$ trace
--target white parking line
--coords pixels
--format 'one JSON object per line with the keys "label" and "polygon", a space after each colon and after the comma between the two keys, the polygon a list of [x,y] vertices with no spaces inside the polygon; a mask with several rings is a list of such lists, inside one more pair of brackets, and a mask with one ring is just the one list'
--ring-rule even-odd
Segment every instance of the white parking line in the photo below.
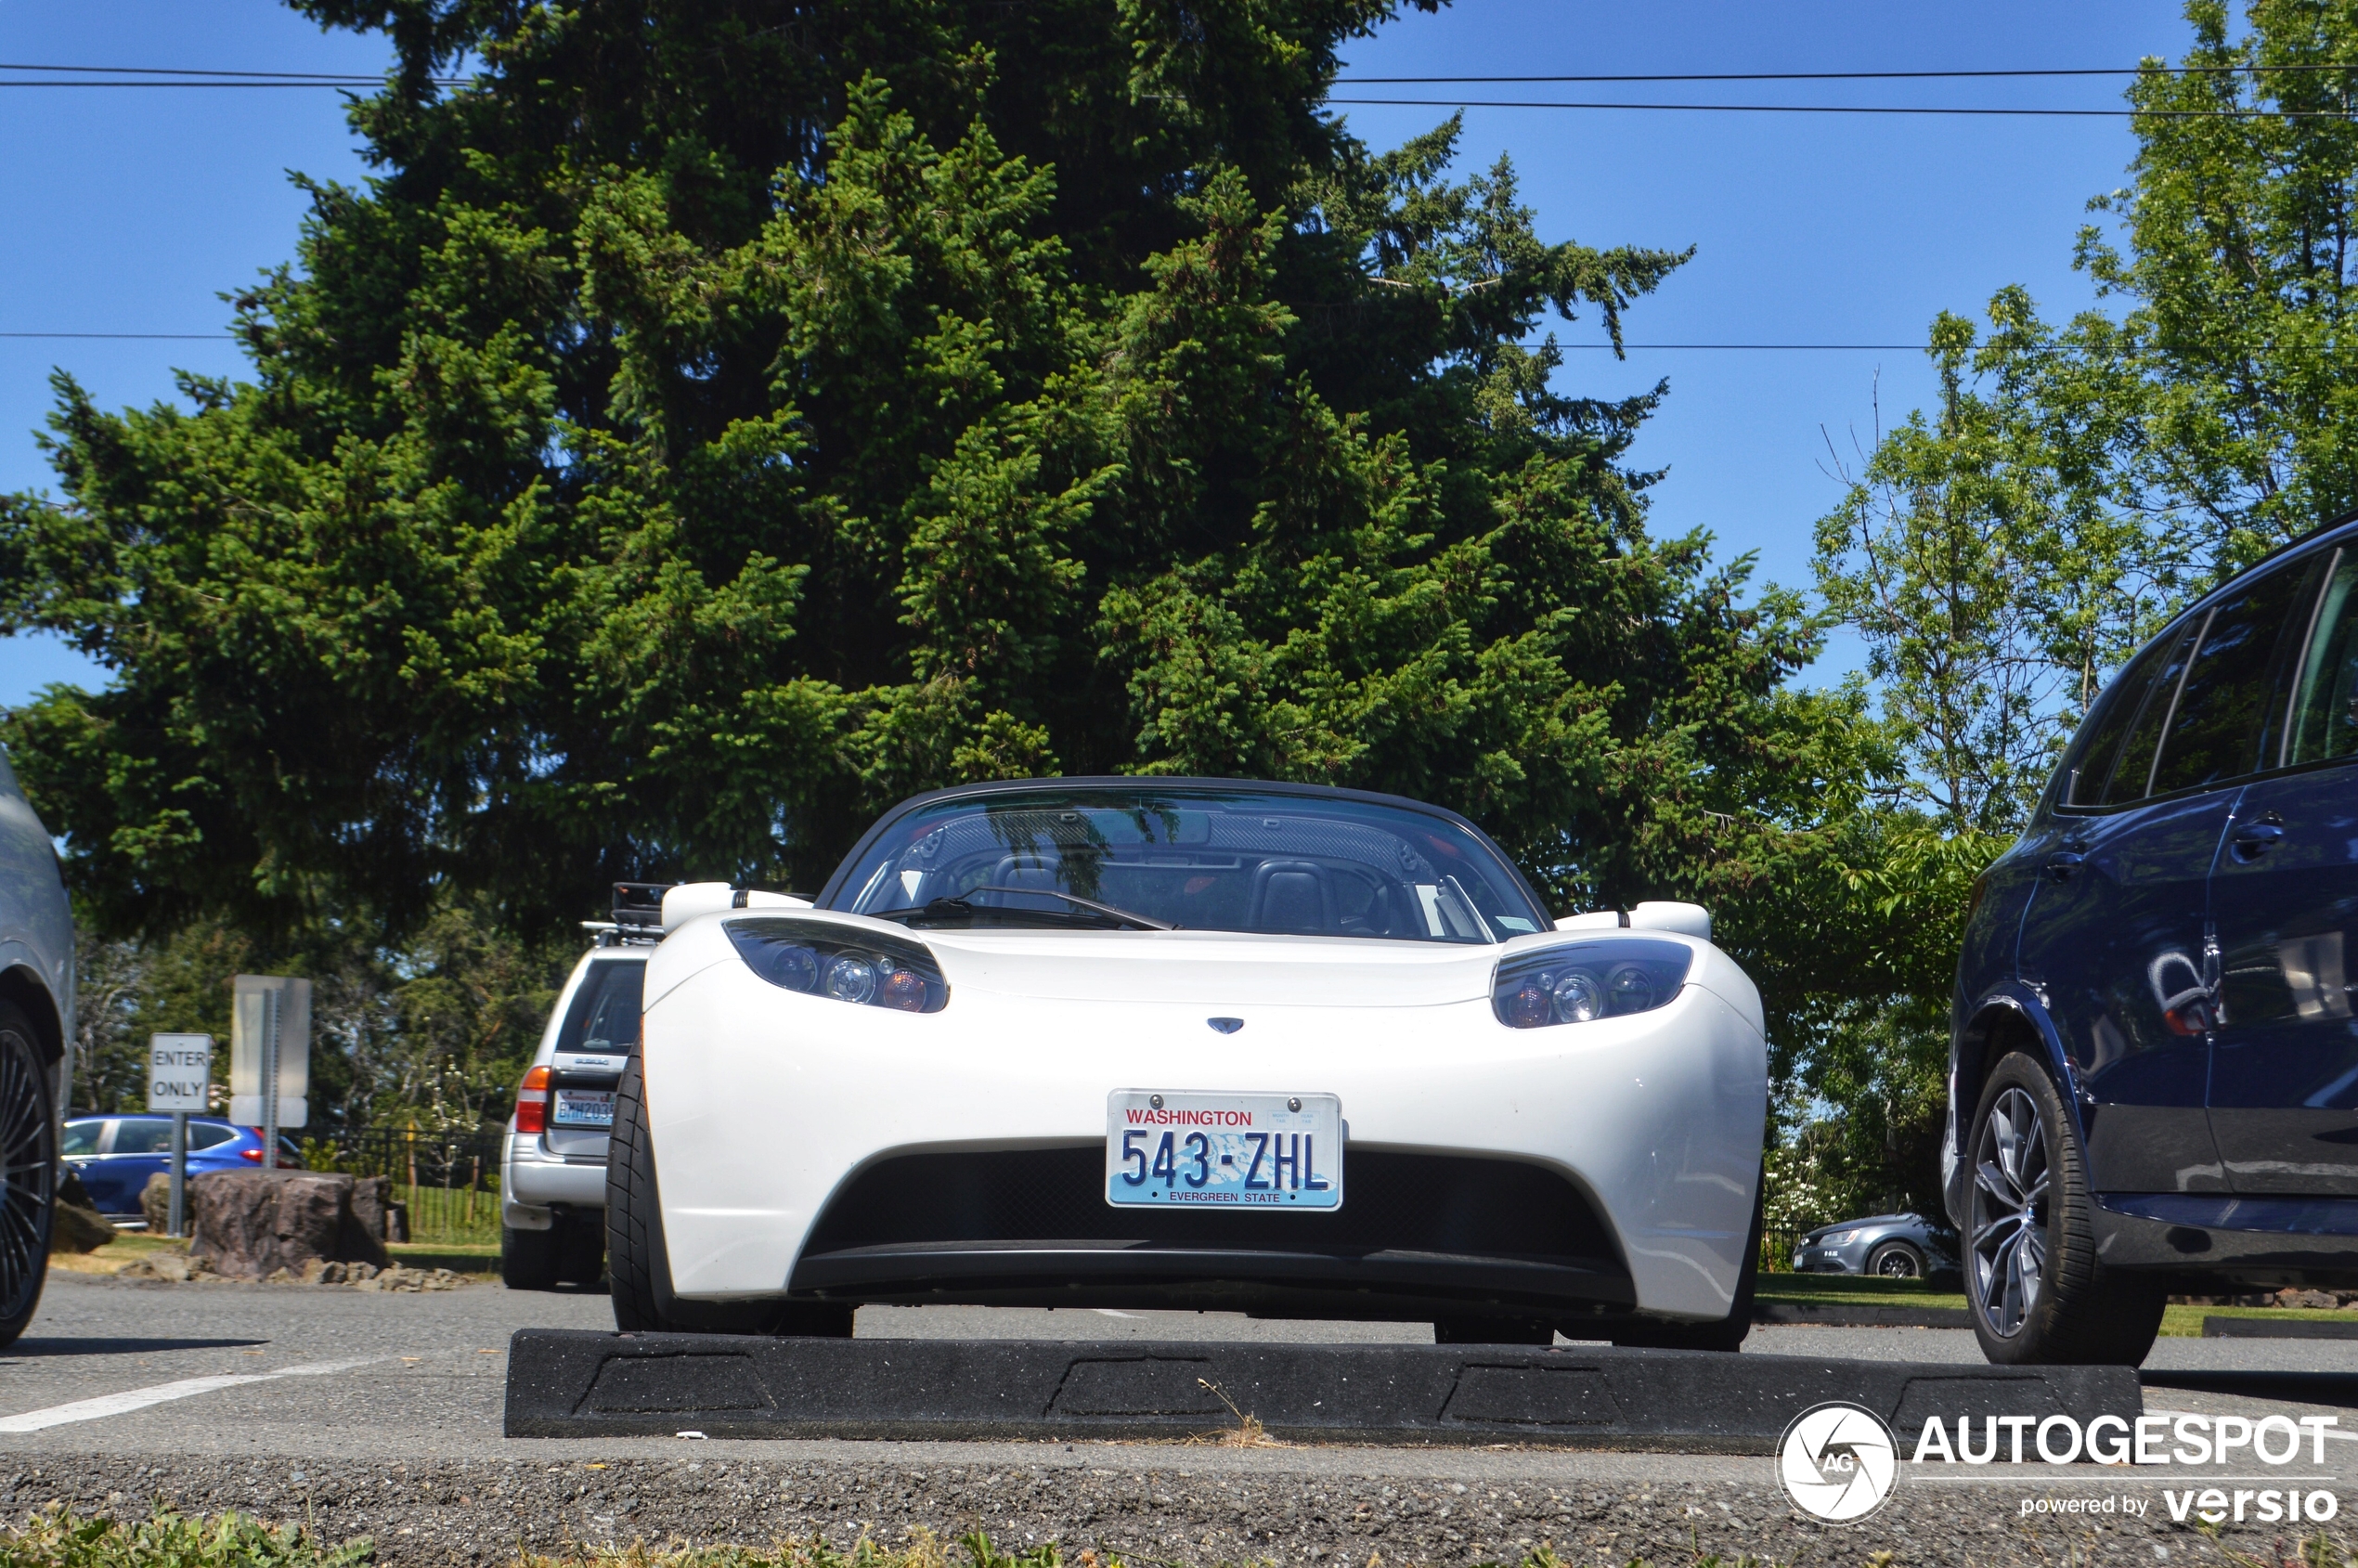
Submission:
{"label": "white parking line", "polygon": [[297,1365],[264,1373],[223,1375],[185,1380],[66,1404],[0,1419],[0,1433],[32,1432],[54,1426],[105,1418],[221,1389],[288,1377],[325,1375],[365,1366],[383,1357]]}

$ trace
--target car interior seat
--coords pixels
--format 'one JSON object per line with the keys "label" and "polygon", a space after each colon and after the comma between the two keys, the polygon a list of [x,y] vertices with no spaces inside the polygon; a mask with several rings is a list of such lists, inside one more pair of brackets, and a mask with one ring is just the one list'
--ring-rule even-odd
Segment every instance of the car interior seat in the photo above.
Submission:
{"label": "car interior seat", "polygon": [[1250,927],[1256,931],[1304,934],[1327,934],[1333,929],[1333,901],[1326,869],[1314,862],[1299,861],[1264,861],[1254,871]]}

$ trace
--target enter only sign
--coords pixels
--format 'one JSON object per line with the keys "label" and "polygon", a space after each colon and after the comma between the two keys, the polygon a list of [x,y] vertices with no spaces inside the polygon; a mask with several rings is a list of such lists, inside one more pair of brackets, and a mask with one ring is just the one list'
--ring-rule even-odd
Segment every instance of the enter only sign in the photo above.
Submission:
{"label": "enter only sign", "polygon": [[148,1108],[151,1113],[175,1112],[201,1114],[207,1110],[214,1037],[200,1033],[158,1033],[150,1036]]}

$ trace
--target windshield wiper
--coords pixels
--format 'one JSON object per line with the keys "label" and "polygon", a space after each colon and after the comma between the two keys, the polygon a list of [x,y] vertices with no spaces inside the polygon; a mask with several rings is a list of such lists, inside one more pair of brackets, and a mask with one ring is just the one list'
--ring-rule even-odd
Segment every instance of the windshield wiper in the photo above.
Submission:
{"label": "windshield wiper", "polygon": [[[1179,928],[1174,925],[1105,903],[1053,888],[1010,887],[983,885],[967,891],[1018,896],[1044,896],[1060,900],[1071,904],[1146,929],[1171,930]],[[963,897],[952,901],[936,901],[962,903],[967,901]]]}
{"label": "windshield wiper", "polygon": [[[974,904],[965,896],[934,898],[927,904],[874,912],[870,917],[887,919],[971,919],[977,916],[1027,916],[1065,924],[1074,917],[1044,911]],[[985,885],[966,890],[970,893],[978,892],[1021,896],[1043,896],[1057,899],[1111,919],[1146,929],[1174,930],[1177,926],[1056,889]]]}

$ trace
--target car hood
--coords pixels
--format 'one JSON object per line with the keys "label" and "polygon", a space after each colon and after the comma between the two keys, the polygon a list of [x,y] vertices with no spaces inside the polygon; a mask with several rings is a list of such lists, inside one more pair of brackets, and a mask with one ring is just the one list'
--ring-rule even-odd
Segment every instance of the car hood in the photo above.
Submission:
{"label": "car hood", "polygon": [[[1540,931],[1492,945],[1209,931],[1083,931],[916,929],[837,911],[795,911],[794,918],[836,927],[852,940],[863,930],[920,940],[931,951],[955,997],[961,991],[1065,1001],[1250,1006],[1435,1007],[1488,1002],[1499,962],[1535,950],[1586,945],[1574,934]],[[651,1008],[676,985],[718,963],[739,963],[722,927],[733,914],[698,917],[668,934],[649,964],[644,1005]],[[1735,964],[1707,940],[1651,930],[1646,937],[1688,946],[1696,957],[1687,983],[1711,990],[1738,1009],[1756,1030],[1762,1024],[1757,992]]]}
{"label": "car hood", "polygon": [[952,988],[1060,1000],[1166,1002],[1268,1005],[1439,1005],[1487,998],[1502,949],[1494,946],[1196,931],[1066,933],[932,930],[915,933],[934,953]]}

